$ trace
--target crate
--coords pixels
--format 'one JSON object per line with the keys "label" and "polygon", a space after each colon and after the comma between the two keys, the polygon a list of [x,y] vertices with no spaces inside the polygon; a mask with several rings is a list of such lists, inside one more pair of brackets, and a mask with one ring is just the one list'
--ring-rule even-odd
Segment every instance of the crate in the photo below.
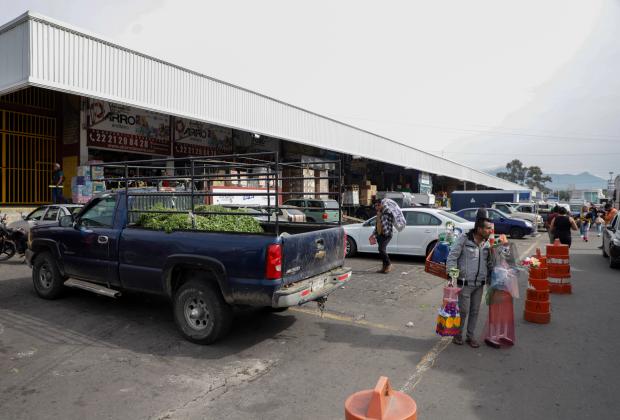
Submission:
{"label": "crate", "polygon": [[449,279],[447,273],[446,264],[437,263],[432,261],[432,256],[435,250],[436,245],[426,258],[425,263],[425,272],[445,279]]}

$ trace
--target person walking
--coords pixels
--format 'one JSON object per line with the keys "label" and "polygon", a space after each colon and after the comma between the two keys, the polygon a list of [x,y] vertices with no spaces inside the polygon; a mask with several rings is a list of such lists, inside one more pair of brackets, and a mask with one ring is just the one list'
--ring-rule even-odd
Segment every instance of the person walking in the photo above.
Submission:
{"label": "person walking", "polygon": [[595,220],[596,229],[597,233],[597,237],[601,237],[602,233],[602,229],[605,222],[602,216],[604,214],[598,211]]}
{"label": "person walking", "polygon": [[393,228],[395,217],[392,210],[385,206],[383,200],[378,199],[373,203],[376,211],[376,220],[374,232],[369,239],[372,244],[373,240],[373,236],[378,245],[378,251],[383,263],[382,268],[377,272],[385,274],[389,273],[392,269],[391,261],[387,252],[387,247],[393,236]]}
{"label": "person walking", "polygon": [[555,217],[557,217],[559,213],[559,206],[555,205],[552,209],[550,214],[548,216],[546,222],[546,226],[549,238],[550,243],[554,243],[554,235],[551,228],[551,224]]}
{"label": "person walking", "polygon": [[59,163],[54,163],[53,167],[52,178],[51,192],[52,196],[52,204],[59,204],[64,201],[63,194],[63,190],[64,174]]}
{"label": "person walking", "polygon": [[617,208],[612,207],[611,203],[606,203],[604,208],[605,212],[604,221],[606,225],[610,224],[615,216],[618,212]]}
{"label": "person walking", "polygon": [[[461,319],[461,334],[453,338],[453,343],[459,345],[463,344],[462,332],[467,322],[465,343],[477,349],[480,345],[474,336],[483,293],[484,285],[490,281],[493,264],[488,240],[493,230],[493,225],[490,219],[483,217],[478,217],[475,222],[474,228],[466,234],[460,236],[451,249],[446,262],[446,268],[448,272],[456,267],[459,271],[457,286],[462,288],[458,296],[458,302]],[[483,210],[481,214],[487,213]]]}
{"label": "person walking", "polygon": [[567,215],[567,211],[564,207],[560,207],[558,216],[554,218],[551,224],[551,229],[554,235],[554,240],[559,239],[561,243],[569,246],[570,249],[572,241],[571,234],[571,230],[578,230],[575,220],[571,217]]}
{"label": "person walking", "polygon": [[580,214],[580,231],[582,239],[586,242],[588,241],[588,233],[590,226],[590,212],[588,207],[586,206],[582,206]]}

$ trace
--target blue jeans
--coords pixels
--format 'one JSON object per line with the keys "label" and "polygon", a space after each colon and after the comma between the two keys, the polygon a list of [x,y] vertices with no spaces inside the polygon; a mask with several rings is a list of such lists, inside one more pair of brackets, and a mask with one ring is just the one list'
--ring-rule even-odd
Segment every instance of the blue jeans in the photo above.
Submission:
{"label": "blue jeans", "polygon": [[581,227],[581,236],[587,238],[589,229],[590,227],[590,223],[588,222],[582,222]]}
{"label": "blue jeans", "polygon": [[55,204],[62,204],[64,201],[63,193],[63,189],[61,188],[52,188],[52,203]]}

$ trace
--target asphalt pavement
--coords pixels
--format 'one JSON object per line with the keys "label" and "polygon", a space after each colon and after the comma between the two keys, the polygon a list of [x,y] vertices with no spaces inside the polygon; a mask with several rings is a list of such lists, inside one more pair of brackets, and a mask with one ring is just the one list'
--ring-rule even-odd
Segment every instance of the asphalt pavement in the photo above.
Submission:
{"label": "asphalt pavement", "polygon": [[[616,301],[620,293],[620,270],[610,270],[597,247],[599,243],[595,235],[588,244],[576,238],[571,253],[573,295],[552,295],[552,322],[546,326],[523,322],[523,299],[515,300],[516,346],[502,350],[456,346],[434,334],[436,312],[440,303],[443,280],[423,272],[423,258],[394,257],[395,268],[389,275],[376,274],[380,264],[377,256],[363,256],[346,261],[355,270],[352,280],[330,297],[323,317],[313,303],[275,315],[262,310],[238,310],[232,333],[216,345],[200,346],[184,341],[175,330],[168,301],[151,296],[127,295],[115,300],[75,290],[56,302],[41,300],[33,292],[29,269],[15,259],[0,265],[0,417],[10,419],[114,419],[137,418],[162,419],[190,418],[223,419],[342,419],[345,398],[356,391],[373,387],[380,375],[388,376],[394,388],[405,391],[417,401],[420,418],[447,419],[546,419],[617,418],[620,365],[615,358],[620,339],[613,333],[620,320]],[[536,246],[543,246],[547,237],[544,231],[540,237],[516,240],[520,252],[531,254]],[[481,334],[486,312],[484,307],[477,328]],[[523,295],[527,281],[520,282]]]}

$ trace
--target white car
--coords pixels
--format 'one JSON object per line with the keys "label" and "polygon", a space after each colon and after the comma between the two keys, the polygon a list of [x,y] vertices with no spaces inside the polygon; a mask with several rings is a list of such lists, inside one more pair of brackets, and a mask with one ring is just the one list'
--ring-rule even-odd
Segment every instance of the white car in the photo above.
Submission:
{"label": "white car", "polygon": [[26,233],[28,233],[31,227],[46,225],[57,225],[61,217],[74,214],[80,211],[83,206],[82,204],[57,204],[53,205],[45,205],[37,208],[26,216],[9,224],[8,227],[12,229],[21,229]]}
{"label": "white car", "polygon": [[[474,228],[474,223],[444,210],[431,208],[418,207],[402,209],[408,223],[401,233],[394,229],[393,237],[387,248],[388,253],[424,256],[430,253],[438,239],[439,233],[446,231],[446,222],[452,222],[457,230],[465,233]],[[347,236],[346,257],[354,256],[358,252],[379,253],[377,244],[371,245],[369,239],[375,228],[375,216],[363,223],[343,225]]]}

